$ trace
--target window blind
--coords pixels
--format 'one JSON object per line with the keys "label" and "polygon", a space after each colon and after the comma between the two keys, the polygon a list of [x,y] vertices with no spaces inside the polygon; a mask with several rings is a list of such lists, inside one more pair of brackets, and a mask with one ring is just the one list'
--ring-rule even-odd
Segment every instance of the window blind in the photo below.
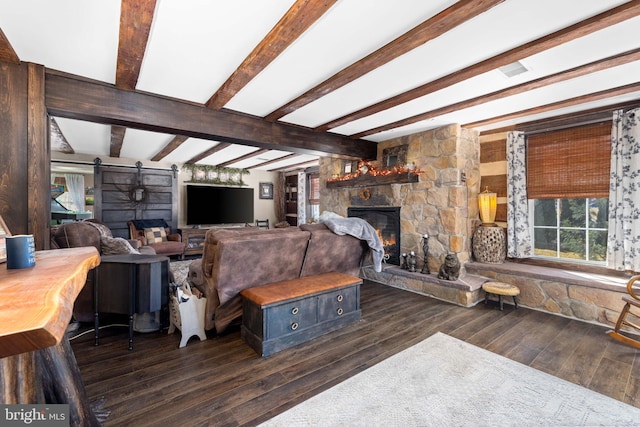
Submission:
{"label": "window blind", "polygon": [[527,140],[527,191],[529,199],[605,197],[609,197],[609,184],[611,145],[611,122],[600,123],[529,136]]}

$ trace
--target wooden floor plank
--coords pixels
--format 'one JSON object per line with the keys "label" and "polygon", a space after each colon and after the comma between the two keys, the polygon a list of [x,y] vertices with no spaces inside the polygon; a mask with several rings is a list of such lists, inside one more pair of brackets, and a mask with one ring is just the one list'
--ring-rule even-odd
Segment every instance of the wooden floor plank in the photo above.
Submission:
{"label": "wooden floor plank", "polygon": [[[464,308],[413,293],[366,281],[361,288],[362,320],[346,327],[266,358],[261,358],[241,340],[237,326],[220,335],[212,335],[205,341],[193,340],[184,348],[178,350],[179,334],[169,335],[164,332],[134,335],[134,351],[127,351],[127,329],[117,328],[104,331],[100,346],[94,347],[91,334],[71,342],[91,401],[104,400],[104,408],[112,411],[104,426],[136,425],[227,426],[255,425],[425,339],[438,331],[553,374],[640,407],[640,374],[635,373],[640,350],[627,347],[611,339],[597,326],[523,308],[506,307],[503,312],[490,305]],[[114,369],[105,369],[107,361]]]}

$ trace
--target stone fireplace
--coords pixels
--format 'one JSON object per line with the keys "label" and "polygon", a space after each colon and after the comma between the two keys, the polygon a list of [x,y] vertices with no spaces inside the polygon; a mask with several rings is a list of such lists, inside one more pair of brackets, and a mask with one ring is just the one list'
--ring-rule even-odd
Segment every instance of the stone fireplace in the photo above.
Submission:
{"label": "stone fireplace", "polygon": [[348,217],[356,217],[364,219],[376,229],[384,248],[385,255],[384,256],[385,262],[391,264],[400,265],[400,241],[401,237],[400,230],[400,207],[349,207],[347,211]]}
{"label": "stone fireplace", "polygon": [[[335,184],[346,172],[356,170],[353,164],[342,159],[320,158],[320,178],[321,186],[320,211],[332,211],[343,216],[350,216],[350,208],[380,208],[399,207],[400,225],[399,253],[415,252],[418,260],[417,270],[422,270],[423,258],[423,235],[429,235],[428,265],[432,275],[423,275],[404,271],[394,265],[388,265],[380,276],[371,279],[465,305],[474,304],[479,294],[477,288],[466,286],[464,265],[471,257],[471,238],[478,223],[477,197],[480,185],[479,135],[477,131],[465,129],[458,125],[450,125],[378,143],[377,159],[369,163],[378,170],[388,169],[392,163],[418,172],[414,179],[407,179],[406,174],[375,176],[367,174]],[[455,253],[462,264],[460,278],[457,282],[442,283],[443,287],[460,288],[451,295],[445,296],[424,283],[429,281],[438,284],[437,273],[447,253]]]}

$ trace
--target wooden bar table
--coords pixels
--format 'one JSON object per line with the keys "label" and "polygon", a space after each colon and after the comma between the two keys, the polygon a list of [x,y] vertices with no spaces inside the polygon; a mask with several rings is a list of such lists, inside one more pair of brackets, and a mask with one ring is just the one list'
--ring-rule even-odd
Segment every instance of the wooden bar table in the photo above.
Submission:
{"label": "wooden bar table", "polygon": [[0,396],[3,404],[39,404],[44,403],[69,404],[70,425],[93,426],[100,425],[89,404],[78,366],[66,335],[66,329],[72,316],[74,301],[84,286],[88,271],[100,264],[100,257],[95,247],[80,247],[36,252],[36,265],[32,268],[7,270],[6,263],[0,264]]}

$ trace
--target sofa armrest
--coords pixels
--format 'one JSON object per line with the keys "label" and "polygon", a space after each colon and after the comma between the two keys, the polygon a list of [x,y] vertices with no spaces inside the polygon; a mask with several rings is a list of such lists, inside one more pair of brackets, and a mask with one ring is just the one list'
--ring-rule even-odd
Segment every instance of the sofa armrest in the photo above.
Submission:
{"label": "sofa armrest", "polygon": [[172,241],[181,242],[182,240],[181,235],[179,234],[167,234],[167,240]]}

